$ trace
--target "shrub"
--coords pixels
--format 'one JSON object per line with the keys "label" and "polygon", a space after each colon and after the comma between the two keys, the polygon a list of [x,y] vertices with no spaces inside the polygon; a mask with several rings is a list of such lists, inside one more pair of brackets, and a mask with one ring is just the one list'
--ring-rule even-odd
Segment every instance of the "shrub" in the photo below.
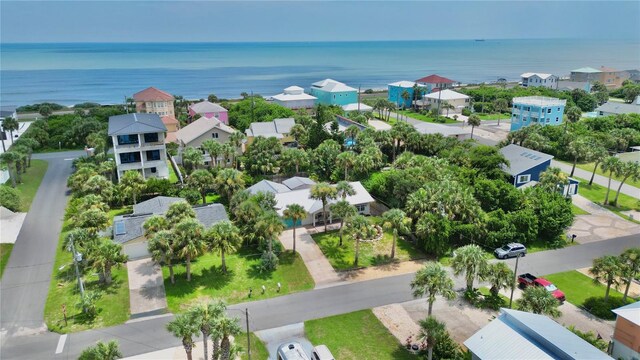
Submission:
{"label": "shrub", "polygon": [[463,295],[464,299],[473,305],[478,305],[480,301],[482,295],[478,288],[474,288],[471,290],[466,290]]}
{"label": "shrub", "polygon": [[505,301],[501,296],[497,295],[489,294],[491,295],[484,296],[483,300],[481,301],[480,306],[482,308],[486,308],[494,310],[499,310],[500,308],[506,306]]}
{"label": "shrub", "polygon": [[567,328],[581,338],[602,351],[605,352],[607,351],[608,345],[607,341],[604,340],[597,334],[592,331],[583,332],[574,328],[576,327],[572,325]]}
{"label": "shrub", "polygon": [[471,115],[471,111],[467,108],[463,108],[461,114],[465,116],[469,116]]}
{"label": "shrub", "polygon": [[607,320],[615,320],[615,314],[610,310],[626,305],[621,298],[615,297],[610,297],[606,302],[604,297],[591,297],[586,299],[582,306],[588,311],[592,314],[602,319]]}
{"label": "shrub", "polygon": [[279,260],[275,253],[266,251],[262,253],[260,267],[260,272],[269,272],[275,270],[277,267]]}
{"label": "shrub", "polygon": [[184,189],[179,192],[179,196],[186,199],[188,203],[194,205],[198,203],[201,199],[202,198],[200,194],[197,190],[191,189],[185,188],[187,189]]}
{"label": "shrub", "polygon": [[13,188],[9,186],[2,185],[0,188],[0,205],[10,210],[15,212],[20,211],[21,205],[20,194],[18,190]]}
{"label": "shrub", "polygon": [[373,89],[367,89],[363,92],[366,94],[372,94],[374,93]]}

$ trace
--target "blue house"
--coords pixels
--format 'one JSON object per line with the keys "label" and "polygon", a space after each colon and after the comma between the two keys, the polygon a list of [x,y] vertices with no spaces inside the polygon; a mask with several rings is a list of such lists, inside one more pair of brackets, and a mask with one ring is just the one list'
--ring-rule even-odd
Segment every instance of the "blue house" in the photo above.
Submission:
{"label": "blue house", "polygon": [[[540,174],[545,171],[549,167],[554,156],[513,144],[511,144],[500,149],[501,154],[506,158],[510,165],[502,169],[510,176],[510,180],[516,188],[534,186],[540,181]],[[575,195],[578,191],[578,186],[579,182],[575,179],[569,178],[569,185],[559,190],[566,196]]]}
{"label": "blue house", "polygon": [[317,97],[316,104],[333,105],[339,105],[341,106],[356,103],[358,103],[358,90],[354,88],[350,87],[343,83],[330,79],[326,79],[312,84],[310,91],[310,95]]}
{"label": "blue house", "polygon": [[563,120],[564,109],[566,104],[566,100],[548,97],[538,96],[523,97],[513,98],[512,103],[513,103],[511,119],[511,131],[518,130],[523,127],[535,124],[546,126],[550,125],[555,126],[562,124]]}
{"label": "blue house", "polygon": [[[421,99],[424,94],[427,93],[427,86],[418,84],[414,82],[410,81],[400,81],[388,84],[388,100],[393,103],[397,105],[398,107],[411,108],[413,100],[417,100]],[[405,90],[410,95],[406,100],[402,98],[402,95]],[[415,86],[418,86],[420,93],[417,97],[414,97],[414,92],[416,92]]]}

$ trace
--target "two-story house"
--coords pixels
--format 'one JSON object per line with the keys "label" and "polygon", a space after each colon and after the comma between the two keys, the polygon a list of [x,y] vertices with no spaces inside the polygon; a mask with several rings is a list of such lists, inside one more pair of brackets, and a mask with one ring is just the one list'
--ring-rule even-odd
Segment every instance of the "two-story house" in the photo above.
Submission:
{"label": "two-story house", "polygon": [[[414,100],[422,99],[423,95],[428,92],[426,85],[420,85],[414,82],[410,81],[399,81],[392,83],[388,84],[388,100],[393,103],[397,105],[398,107],[411,108]],[[406,92],[408,96],[404,98],[401,96]]]}
{"label": "two-story house", "polygon": [[433,74],[416,80],[415,82],[419,84],[427,87],[427,92],[429,93],[435,91],[452,88],[455,81],[438,75],[437,74]]}
{"label": "two-story house", "polygon": [[223,123],[228,125],[228,110],[218,104],[212,103],[207,100],[189,105],[189,116],[194,117],[198,115],[209,119],[213,118],[217,119]]}
{"label": "two-story house", "polygon": [[587,82],[592,83],[596,81],[600,81],[602,72],[600,70],[589,67],[585,67],[577,69],[571,70],[570,75],[570,80],[574,82]]}
{"label": "two-story house", "polygon": [[630,74],[626,71],[623,71],[607,67],[601,66],[599,71],[601,71],[599,80],[608,88],[613,89],[622,87],[622,83],[626,80],[630,78]]}
{"label": "two-story house", "polygon": [[514,131],[526,126],[537,124],[544,126],[550,125],[555,126],[562,124],[563,120],[564,109],[567,101],[556,98],[538,96],[523,97],[513,98],[512,103],[513,103],[511,121],[511,126],[510,130]]}
{"label": "two-story house", "polygon": [[350,87],[345,84],[332,79],[326,79],[312,84],[309,94],[317,98],[316,103],[327,105],[340,105],[340,106],[354,103],[358,103],[358,90],[354,88]]}
{"label": "two-story house", "polygon": [[[217,142],[222,143],[227,142],[231,134],[237,131],[214,117],[210,118],[203,117],[204,116],[179,130],[176,134],[176,141],[180,146],[180,153],[187,147],[192,147],[201,149],[203,151],[205,164],[208,165],[211,160],[209,155],[202,147],[203,143],[207,140],[211,139]],[[219,160],[223,159],[222,155],[215,160]]]}
{"label": "two-story house", "polygon": [[133,113],[109,117],[108,135],[112,137],[117,170],[119,180],[125,171],[134,170],[141,172],[145,179],[152,177],[165,178],[169,176],[164,138],[167,129],[158,115],[154,114]]}
{"label": "two-story house", "polygon": [[175,117],[174,104],[174,97],[170,94],[154,87],[150,87],[133,95],[136,106],[136,112],[141,113],[153,113],[162,116],[167,116]]}
{"label": "two-story house", "polygon": [[541,73],[531,73],[521,73],[521,81],[523,87],[543,87],[551,89],[557,89],[559,77],[555,75],[551,74]]}

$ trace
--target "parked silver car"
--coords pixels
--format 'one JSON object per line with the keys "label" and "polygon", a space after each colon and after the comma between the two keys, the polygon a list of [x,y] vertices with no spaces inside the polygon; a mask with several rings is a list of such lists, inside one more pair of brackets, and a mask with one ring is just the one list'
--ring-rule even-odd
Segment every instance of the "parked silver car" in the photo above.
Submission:
{"label": "parked silver car", "polygon": [[494,253],[497,258],[504,259],[511,257],[515,257],[520,255],[524,256],[527,252],[526,247],[519,243],[510,243],[502,247],[495,249]]}

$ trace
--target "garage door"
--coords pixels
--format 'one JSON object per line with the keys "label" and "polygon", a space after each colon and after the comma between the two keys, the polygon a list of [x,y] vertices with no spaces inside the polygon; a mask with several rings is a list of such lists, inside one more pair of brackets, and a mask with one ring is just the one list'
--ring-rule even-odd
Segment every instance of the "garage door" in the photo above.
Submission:
{"label": "garage door", "polygon": [[147,241],[142,241],[144,242],[140,242],[129,244],[124,245],[124,252],[128,255],[130,260],[138,259],[148,257],[150,256],[147,246],[148,246]]}

